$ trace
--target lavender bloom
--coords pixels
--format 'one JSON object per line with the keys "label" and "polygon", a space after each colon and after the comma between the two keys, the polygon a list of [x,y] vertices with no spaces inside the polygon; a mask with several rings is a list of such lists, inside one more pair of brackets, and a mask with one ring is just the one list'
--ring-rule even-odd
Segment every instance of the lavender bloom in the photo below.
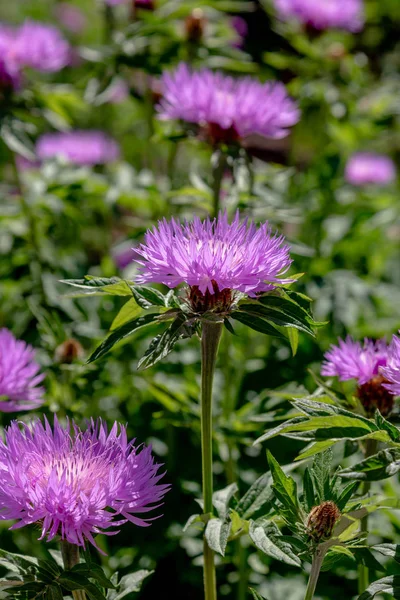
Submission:
{"label": "lavender bloom", "polygon": [[144,259],[136,261],[141,265],[141,275],[136,279],[140,283],[161,283],[173,288],[184,282],[190,286],[192,307],[200,298],[214,296],[228,306],[231,302],[231,291],[239,291],[254,297],[256,293],[272,290],[276,285],[292,281],[282,277],[291,264],[288,245],[284,243],[284,236],[273,235],[267,223],[258,226],[246,220],[240,224],[238,211],[234,220],[229,225],[226,213],[213,220],[207,219],[203,222],[197,217],[190,223],[181,224],[173,219],[169,222],[163,219],[153,231],[147,231],[144,242],[135,251]]}
{"label": "lavender bloom", "polygon": [[63,37],[58,29],[54,26],[34,21],[28,20],[17,30],[15,40],[12,51],[18,64],[24,67],[29,67],[44,72],[55,72],[60,70],[70,63],[71,50],[69,44]]}
{"label": "lavender bloom", "polygon": [[322,30],[336,28],[356,32],[360,31],[364,25],[363,6],[363,0],[324,0],[319,2],[315,0],[275,0],[275,4],[279,17],[284,20],[295,19],[318,30]]}
{"label": "lavender bloom", "polygon": [[113,81],[106,91],[105,94],[109,103],[114,104],[119,104],[125,101],[129,96],[129,86],[127,82],[122,78],[118,78]]}
{"label": "lavender bloom", "polygon": [[387,365],[381,368],[381,372],[388,382],[384,384],[384,387],[390,391],[394,395],[400,395],[400,338],[393,334],[392,342],[389,346]]}
{"label": "lavender bloom", "polygon": [[238,38],[233,45],[238,48],[242,48],[244,46],[245,40],[248,34],[248,26],[246,20],[237,15],[232,17],[230,21],[233,28],[237,34]]}
{"label": "lavender bloom", "polygon": [[171,73],[164,73],[162,77],[163,96],[157,109],[162,120],[181,120],[199,125],[213,143],[221,141],[230,142],[237,142],[253,134],[278,139],[288,135],[288,128],[298,122],[300,113],[296,103],[288,96],[284,85],[278,82],[273,83],[269,82],[263,84],[249,77],[236,79],[205,69],[193,73],[186,64],[182,63]]}
{"label": "lavender bloom", "polygon": [[51,540],[57,535],[72,544],[83,546],[87,540],[97,548],[93,535],[100,533],[111,535],[116,532],[104,531],[112,527],[117,527],[129,521],[139,526],[149,526],[150,519],[139,516],[159,506],[152,506],[161,500],[168,489],[169,485],[157,485],[163,474],[157,474],[160,465],[155,463],[149,447],[137,447],[127,441],[126,427],[115,422],[110,432],[100,419],[89,423],[86,430],[82,431],[73,422],[62,428],[55,416],[53,430],[45,417],[43,425],[39,419],[30,425],[14,422],[5,430],[5,442],[0,441],[0,518],[18,520],[12,529],[39,522],[41,526],[41,539]]}
{"label": "lavender bloom", "polygon": [[373,341],[366,338],[363,345],[358,341],[354,341],[351,336],[347,336],[345,340],[339,339],[337,346],[331,345],[329,351],[325,353],[325,360],[321,369],[322,376],[338,376],[339,380],[343,381],[351,379],[357,379],[359,384],[362,385],[378,374],[381,366],[385,366],[387,361],[388,349],[386,342],[383,340]]}
{"label": "lavender bloom", "polygon": [[68,30],[72,33],[77,34],[81,33],[86,26],[87,21],[85,16],[81,10],[76,6],[73,5],[66,2],[62,2],[55,5],[54,12],[56,17],[61,24]]}
{"label": "lavender bloom", "polygon": [[34,409],[42,405],[44,401],[43,396],[44,388],[37,385],[46,377],[43,373],[39,373],[40,368],[39,364],[35,361],[35,353],[32,347],[28,345],[23,341],[17,340],[9,330],[2,328],[0,334],[0,412],[14,412]]}
{"label": "lavender bloom", "polygon": [[45,134],[39,138],[36,147],[37,157],[42,160],[53,158],[57,156],[62,156],[74,164],[92,166],[98,164],[103,164],[111,162],[119,158],[119,148],[116,142],[111,138],[101,131],[91,130],[77,130],[69,132],[53,133]]}
{"label": "lavender bloom", "polygon": [[15,37],[15,32],[13,28],[0,24],[0,92],[7,93],[19,87],[20,81],[20,69],[12,50]]}
{"label": "lavender bloom", "polygon": [[345,170],[345,177],[348,182],[356,186],[361,186],[371,184],[379,184],[383,185],[391,183],[396,177],[396,169],[392,160],[388,156],[365,152],[360,152],[351,156],[347,163]]}

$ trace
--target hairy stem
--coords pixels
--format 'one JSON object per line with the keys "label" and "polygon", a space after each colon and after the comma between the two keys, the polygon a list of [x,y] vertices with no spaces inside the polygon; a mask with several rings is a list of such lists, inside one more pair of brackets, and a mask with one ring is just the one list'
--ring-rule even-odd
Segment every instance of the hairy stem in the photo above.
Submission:
{"label": "hairy stem", "polygon": [[[61,543],[61,551],[65,570],[70,570],[74,566],[79,563],[79,547],[64,540]],[[74,600],[86,600],[86,595],[84,589],[72,590],[72,596]]]}
{"label": "hairy stem", "polygon": [[305,599],[303,600],[313,600],[314,595],[323,561],[327,550],[325,546],[318,546],[314,555],[309,579],[306,592]]}
{"label": "hairy stem", "polygon": [[[216,362],[217,353],[223,325],[219,323],[203,322],[201,343],[202,353],[201,386],[201,436],[202,458],[202,476],[204,511],[206,515],[212,513],[213,509],[212,501],[213,491],[213,470],[212,447],[212,388]],[[216,591],[216,580],[214,560],[214,553],[208,546],[206,539],[204,539],[204,580],[205,600],[216,600],[217,596]]]}
{"label": "hairy stem", "polygon": [[[358,569],[358,591],[361,595],[367,588],[369,584],[369,572],[368,567],[362,564],[359,564]],[[366,440],[364,448],[364,453],[365,459],[375,454],[377,450],[377,440]],[[360,531],[367,535],[368,529],[368,515],[367,515],[361,519]],[[370,490],[371,486],[371,482],[365,481],[362,487],[362,495],[366,495]]]}

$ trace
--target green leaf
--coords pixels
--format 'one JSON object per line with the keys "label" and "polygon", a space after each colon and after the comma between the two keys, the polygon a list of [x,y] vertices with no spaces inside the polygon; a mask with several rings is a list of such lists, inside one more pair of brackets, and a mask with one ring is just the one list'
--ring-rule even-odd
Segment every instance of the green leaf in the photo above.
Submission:
{"label": "green leaf", "polygon": [[27,134],[27,124],[10,116],[8,116],[1,119],[0,124],[0,136],[8,148],[13,152],[24,157],[26,159],[34,161],[36,158],[36,154],[34,146],[30,138]]}
{"label": "green leaf", "polygon": [[310,512],[313,507],[317,505],[315,490],[314,491],[313,481],[310,473],[310,469],[307,467],[304,474],[303,483],[304,502],[306,507],[307,512]]}
{"label": "green leaf", "polygon": [[309,446],[303,451],[302,451],[296,459],[296,461],[305,460],[303,459],[309,458],[329,448],[335,444],[337,440],[326,440],[320,441],[314,443]]}
{"label": "green leaf", "polygon": [[273,483],[272,487],[276,496],[281,503],[282,507],[279,512],[289,523],[296,524],[300,519],[300,509],[297,494],[297,485],[293,478],[286,476],[278,463],[269,451],[267,451],[268,462],[271,470],[271,474],[273,479]]}
{"label": "green leaf", "polygon": [[385,593],[391,595],[396,599],[400,599],[400,575],[394,575],[392,576],[385,577],[373,583],[368,587],[366,591],[359,596],[358,600],[370,600],[374,598],[377,594]]}
{"label": "green leaf", "polygon": [[160,306],[164,307],[169,305],[166,301],[166,297],[160,292],[156,289],[136,285],[131,287],[131,291],[138,305],[145,309],[155,306]]}
{"label": "green leaf", "polygon": [[103,278],[87,276],[84,279],[60,280],[60,282],[84,290],[84,292],[68,294],[69,297],[83,297],[88,295],[93,296],[111,295],[120,296],[132,296],[133,292],[127,281],[121,279],[117,277],[107,278]]}
{"label": "green leaf", "polygon": [[375,422],[378,428],[387,432],[392,441],[399,442],[400,438],[400,430],[394,425],[388,421],[380,414],[379,410],[376,410],[375,417]]}
{"label": "green leaf", "polygon": [[305,319],[301,320],[293,316],[282,311],[268,308],[258,303],[255,302],[251,303],[239,304],[239,310],[249,315],[256,316],[281,327],[289,327],[298,329],[311,335],[315,335],[313,331],[310,327]]}
{"label": "green leaf", "polygon": [[204,523],[201,514],[192,514],[187,520],[182,530],[184,533],[192,524],[197,523]]}
{"label": "green leaf", "polygon": [[182,312],[181,312],[164,332],[153,339],[148,349],[138,363],[138,370],[146,369],[152,366],[159,361],[167,356],[172,350],[176,342],[177,342],[184,337],[190,337],[193,333],[188,324],[186,315]]}
{"label": "green leaf", "polygon": [[287,330],[288,337],[290,344],[292,352],[292,355],[295,356],[297,352],[299,340],[299,336],[297,328],[291,327]]}
{"label": "green leaf", "polygon": [[287,339],[276,328],[263,319],[257,316],[251,315],[244,312],[238,311],[234,311],[230,316],[231,318],[236,320],[240,322],[254,330],[264,334],[280,338],[281,339]]}
{"label": "green leaf", "polygon": [[254,515],[257,511],[263,508],[265,514],[268,512],[272,506],[274,501],[274,494],[271,485],[272,479],[269,473],[263,475],[256,480],[245,494],[240,500],[236,508],[237,513],[244,519],[247,519]]}
{"label": "green leaf", "polygon": [[331,448],[315,456],[310,472],[313,483],[313,487],[315,492],[316,505],[331,499],[331,489],[332,481],[331,472],[333,456],[332,450]]}
{"label": "green leaf", "polygon": [[222,518],[213,518],[208,521],[206,526],[205,533],[205,537],[210,548],[216,552],[224,556],[228,539],[230,534],[232,523]]}
{"label": "green leaf", "polygon": [[357,482],[352,482],[347,485],[342,491],[339,497],[336,501],[337,506],[341,512],[344,510],[348,502],[356,491],[360,485],[359,481],[355,481]]}
{"label": "green leaf", "polygon": [[260,595],[257,591],[252,588],[249,588],[253,596],[253,599],[256,600],[268,600],[268,599]]}
{"label": "green leaf", "polygon": [[118,590],[109,590],[107,596],[107,600],[121,600],[127,596],[135,592],[139,592],[141,588],[143,581],[155,571],[144,570],[140,570],[133,573],[123,576],[117,586]]}
{"label": "green leaf", "polygon": [[349,549],[344,546],[332,546],[328,551],[325,556],[321,570],[323,572],[331,571],[333,567],[345,559],[350,559],[354,561],[355,559],[352,553]]}
{"label": "green leaf", "polygon": [[74,566],[70,571],[74,573],[79,573],[89,578],[93,578],[103,587],[109,589],[115,588],[112,582],[108,579],[103,570],[101,566],[96,563],[92,562],[88,562],[84,563],[80,563]]}
{"label": "green leaf", "polygon": [[47,587],[46,591],[45,596],[44,596],[46,600],[63,600],[63,595],[61,587],[58,585],[52,585]]}
{"label": "green leaf", "polygon": [[133,320],[113,331],[113,333],[106,338],[96,349],[89,358],[87,362],[90,363],[105,355],[116,343],[122,340],[136,331],[141,328],[149,325],[155,322],[159,319],[160,315],[156,313],[150,313]]}
{"label": "green leaf", "polygon": [[381,451],[352,466],[340,471],[340,477],[348,479],[355,479],[365,481],[376,481],[388,478],[400,471],[400,448],[389,448]]}
{"label": "green leaf", "polygon": [[385,556],[392,558],[397,562],[400,563],[400,545],[395,544],[383,543],[385,544],[380,544],[372,546],[370,550],[376,551]]}
{"label": "green leaf", "polygon": [[126,323],[134,319],[144,311],[136,302],[135,298],[130,298],[122,307],[117,315],[114,319],[110,328],[110,331],[117,329]]}
{"label": "green leaf", "polygon": [[229,505],[232,498],[238,491],[238,487],[236,483],[232,483],[223,489],[218,491],[213,494],[212,502],[220,518],[223,519],[228,515],[229,511]]}
{"label": "green leaf", "polygon": [[249,531],[249,535],[255,546],[268,556],[292,566],[301,566],[301,562],[297,555],[294,553],[289,543],[280,539],[281,535],[275,524],[264,519],[261,519],[257,521],[250,521]]}

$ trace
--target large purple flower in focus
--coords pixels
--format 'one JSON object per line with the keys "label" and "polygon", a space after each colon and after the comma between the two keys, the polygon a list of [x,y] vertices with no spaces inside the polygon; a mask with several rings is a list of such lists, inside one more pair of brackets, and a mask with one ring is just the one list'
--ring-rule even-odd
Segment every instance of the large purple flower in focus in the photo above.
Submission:
{"label": "large purple flower in focus", "polygon": [[333,344],[324,356],[325,360],[322,365],[321,374],[325,376],[337,376],[340,381],[355,379],[358,383],[356,394],[360,400],[368,416],[373,416],[377,407],[384,416],[390,415],[393,405],[393,394],[388,391],[384,374],[388,359],[389,349],[385,340],[373,341],[369,339],[365,339],[363,344],[347,335],[345,340],[339,339],[337,347]]}
{"label": "large purple flower in focus", "polygon": [[381,369],[381,372],[388,382],[383,385],[394,395],[400,395],[400,338],[394,334],[391,343],[389,346],[387,365]]}
{"label": "large purple flower in focus", "polygon": [[318,30],[322,30],[336,28],[356,32],[360,31],[364,24],[363,7],[363,0],[274,0],[279,17],[285,20],[294,19],[306,25],[308,25]]}
{"label": "large purple flower in focus", "polygon": [[52,25],[30,20],[27,20],[16,32],[12,52],[18,64],[22,67],[29,67],[44,72],[56,72],[62,69],[70,63],[71,55],[71,49],[69,44],[65,39],[57,28]]}
{"label": "large purple flower in focus", "polygon": [[300,114],[296,102],[288,96],[284,84],[277,82],[268,82],[263,84],[251,78],[234,78],[205,69],[192,72],[188,65],[181,63],[173,72],[165,73],[162,77],[162,98],[158,107],[160,118],[164,120],[180,120],[198,125],[209,140],[215,144],[220,142],[237,143],[253,134],[276,139],[287,136],[290,127],[298,122]]}
{"label": "large purple flower in focus", "polygon": [[366,152],[360,152],[351,156],[346,165],[345,172],[345,177],[348,182],[356,186],[361,186],[373,184],[383,185],[391,183],[396,177],[396,168],[394,163],[388,156]]}
{"label": "large purple flower in focus", "polygon": [[0,329],[0,412],[14,412],[34,409],[42,405],[44,401],[43,396],[44,388],[39,386],[45,376],[40,370],[40,366],[35,360],[35,352],[31,346],[27,345],[24,341],[16,339],[8,329]]}
{"label": "large purple flower in focus", "polygon": [[45,538],[49,541],[59,534],[63,540],[79,546],[84,546],[87,540],[95,546],[94,534],[103,533],[110,535],[115,532],[105,531],[112,527],[117,527],[129,521],[139,526],[148,526],[150,519],[141,516],[157,507],[170,486],[157,484],[164,474],[157,474],[160,466],[155,463],[149,447],[137,447],[127,441],[126,427],[115,423],[110,432],[101,420],[91,421],[83,432],[74,424],[62,427],[55,417],[53,431],[46,418],[43,425],[39,419],[30,425],[14,422],[5,430],[5,443],[0,441],[0,518],[18,520],[12,529],[35,523],[41,524],[41,539]]}
{"label": "large purple flower in focus", "polygon": [[257,293],[271,290],[278,285],[292,280],[283,277],[291,263],[288,245],[284,243],[284,237],[272,233],[267,223],[258,226],[245,220],[241,224],[238,211],[233,221],[229,223],[226,213],[213,220],[209,218],[203,221],[196,217],[192,222],[181,223],[174,220],[168,221],[162,219],[152,231],[148,231],[145,236],[145,243],[136,248],[136,253],[140,255],[141,273],[137,279],[139,283],[162,283],[173,289],[183,282],[190,286],[192,304],[201,297],[218,296],[229,304],[231,300],[231,293],[237,291],[253,296]]}
{"label": "large purple flower in focus", "polygon": [[98,164],[106,164],[119,158],[119,148],[116,142],[103,132],[94,130],[75,130],[77,131],[66,132],[48,133],[39,138],[36,147],[37,157],[42,160],[50,159],[55,157],[60,156],[77,165],[81,165],[92,166]]}

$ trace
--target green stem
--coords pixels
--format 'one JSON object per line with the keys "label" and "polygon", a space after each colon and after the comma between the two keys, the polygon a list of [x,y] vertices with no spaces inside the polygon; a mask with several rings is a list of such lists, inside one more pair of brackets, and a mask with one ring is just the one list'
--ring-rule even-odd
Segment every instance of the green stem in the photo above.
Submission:
{"label": "green stem", "polygon": [[[64,540],[61,543],[61,551],[65,570],[70,570],[74,566],[79,563],[79,547]],[[74,600],[86,600],[86,595],[84,590],[72,590],[72,596]]]}
{"label": "green stem", "polygon": [[[201,380],[201,436],[202,458],[202,476],[204,511],[204,515],[209,515],[213,510],[212,500],[213,492],[213,468],[212,445],[212,388],[219,342],[222,332],[222,324],[209,322],[204,321],[202,325],[201,351],[202,357]],[[216,600],[217,596],[216,591],[216,580],[214,558],[214,553],[208,546],[206,539],[204,539],[204,580],[205,600]]]}
{"label": "green stem", "polygon": [[226,164],[226,157],[224,153],[220,150],[216,150],[213,155],[212,160],[212,171],[213,183],[212,187],[213,191],[213,216],[217,217],[220,210],[220,201],[221,189],[224,171]]}
{"label": "green stem", "polygon": [[306,594],[304,600],[313,600],[314,595],[320,572],[326,552],[327,550],[325,546],[318,546],[314,555],[309,579],[307,587]]}
{"label": "green stem", "polygon": [[[358,591],[360,595],[368,588],[369,582],[369,572],[368,567],[362,564],[359,564],[358,569]],[[376,453],[378,444],[376,440],[370,439],[371,440],[366,440],[364,448],[364,455],[366,459]],[[368,531],[368,515],[367,515],[361,519],[360,531],[367,535]],[[365,481],[362,487],[362,495],[365,495],[369,493],[371,486],[371,482]]]}
{"label": "green stem", "polygon": [[115,28],[115,24],[114,13],[113,9],[109,4],[104,4],[104,41],[107,45],[112,39],[113,33]]}

